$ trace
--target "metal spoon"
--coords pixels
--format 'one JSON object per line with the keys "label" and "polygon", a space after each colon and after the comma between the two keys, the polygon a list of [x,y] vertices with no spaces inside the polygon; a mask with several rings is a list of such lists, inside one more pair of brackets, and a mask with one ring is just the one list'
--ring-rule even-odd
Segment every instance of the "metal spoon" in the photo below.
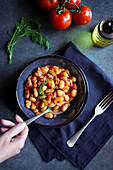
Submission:
{"label": "metal spoon", "polygon": [[31,118],[26,121],[25,120],[26,125],[28,125],[43,115],[48,112],[50,112],[57,115],[64,113],[60,111],[58,112],[53,112],[51,107],[48,107],[48,109],[38,115]]}

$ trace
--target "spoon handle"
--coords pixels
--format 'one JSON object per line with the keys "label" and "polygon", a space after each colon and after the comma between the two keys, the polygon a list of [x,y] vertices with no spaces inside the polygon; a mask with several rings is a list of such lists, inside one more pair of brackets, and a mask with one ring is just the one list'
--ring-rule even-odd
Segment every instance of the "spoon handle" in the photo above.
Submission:
{"label": "spoon handle", "polygon": [[25,120],[26,125],[28,125],[34,121],[38,118],[45,114],[45,112],[43,112],[38,115],[31,118],[26,121]]}

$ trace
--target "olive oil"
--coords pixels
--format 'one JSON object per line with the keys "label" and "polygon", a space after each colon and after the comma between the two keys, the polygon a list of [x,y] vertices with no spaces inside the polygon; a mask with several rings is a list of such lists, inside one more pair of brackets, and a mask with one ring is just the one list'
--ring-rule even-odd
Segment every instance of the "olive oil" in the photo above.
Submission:
{"label": "olive oil", "polygon": [[105,18],[104,20],[95,27],[92,33],[92,40],[94,44],[94,45],[102,47],[105,47],[110,45],[113,44],[113,18]]}

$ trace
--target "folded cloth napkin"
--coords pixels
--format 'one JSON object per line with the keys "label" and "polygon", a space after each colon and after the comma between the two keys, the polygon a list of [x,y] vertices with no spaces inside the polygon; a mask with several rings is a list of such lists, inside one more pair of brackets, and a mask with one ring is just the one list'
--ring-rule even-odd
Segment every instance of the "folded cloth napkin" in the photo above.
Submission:
{"label": "folded cloth napkin", "polygon": [[[111,91],[113,91],[113,82],[108,76],[105,72],[102,71],[99,67],[80,52],[75,46],[72,42],[70,42],[63,48],[56,53],[57,54],[61,55],[79,65],[84,72],[86,76],[88,82],[89,88],[88,99],[87,104],[84,110],[80,116],[75,120],[69,124],[63,127],[59,128],[47,128],[41,127],[33,123],[29,125],[29,136],[39,152],[45,162],[49,162],[51,160],[56,157],[59,161],[61,161],[65,159],[69,160],[74,166],[80,169],[84,169],[87,165],[99,151],[111,136],[113,132],[113,116],[112,112],[113,108],[113,104],[106,110],[104,114],[95,118],[92,123],[91,123],[80,137],[74,147],[70,148],[66,145],[66,142],[68,138],[69,138],[87,123],[91,118],[94,114],[94,109],[98,102]],[[15,113],[20,114],[20,110],[17,110],[18,106],[16,105],[15,109]],[[27,119],[22,113],[21,115],[24,119],[25,120]],[[14,109],[14,104],[13,107]]]}

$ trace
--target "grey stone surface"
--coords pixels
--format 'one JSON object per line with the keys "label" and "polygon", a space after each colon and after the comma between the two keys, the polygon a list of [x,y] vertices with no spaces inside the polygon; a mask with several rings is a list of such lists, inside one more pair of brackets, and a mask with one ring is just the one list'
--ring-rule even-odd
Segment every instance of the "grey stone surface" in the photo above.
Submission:
{"label": "grey stone surface", "polygon": [[[70,41],[72,41],[87,57],[93,61],[109,75],[113,80],[113,45],[105,48],[98,48],[93,46],[91,40],[91,31],[95,26],[97,24],[106,17],[113,16],[113,0],[97,0],[93,1],[83,0],[82,3],[89,6],[92,9],[93,15],[91,22],[86,25],[82,26],[78,26],[73,23],[68,29],[61,31],[56,30],[50,25],[48,17],[49,17],[49,13],[47,13],[38,9],[34,0],[5,0],[0,0],[0,118],[4,118],[14,120],[14,115],[12,112],[10,107],[6,101],[6,93],[7,87],[15,84],[17,80],[19,75],[25,66],[38,57],[53,53],[58,50],[65,45]],[[0,164],[0,170],[33,170],[60,170],[65,169],[75,170],[76,168],[66,160],[60,162],[55,159],[47,163],[43,161],[38,152],[28,137],[25,145],[20,154]],[[42,47],[42,48],[37,44],[32,42],[29,37],[20,39],[14,47],[12,64],[8,64],[8,57],[5,51],[5,46],[10,38],[6,31],[13,29],[15,24],[22,16],[26,19],[27,18],[40,18],[42,25],[42,30],[51,41],[50,44],[52,48],[49,51]],[[88,170],[113,170],[113,163],[113,136],[110,139],[88,165],[85,169]]]}

